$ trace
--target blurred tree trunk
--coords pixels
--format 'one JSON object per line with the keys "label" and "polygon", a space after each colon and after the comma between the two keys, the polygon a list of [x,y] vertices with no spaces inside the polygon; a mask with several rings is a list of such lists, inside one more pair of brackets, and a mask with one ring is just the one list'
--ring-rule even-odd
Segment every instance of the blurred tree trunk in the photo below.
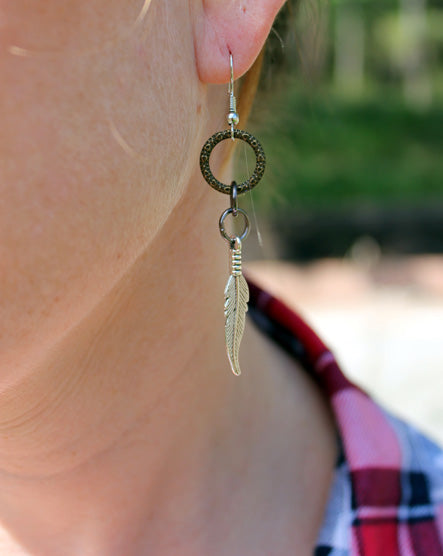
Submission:
{"label": "blurred tree trunk", "polygon": [[406,50],[402,65],[404,94],[406,102],[417,107],[427,107],[432,101],[432,89],[430,77],[426,59],[426,40],[427,32],[426,9],[426,0],[400,0],[400,20],[404,35],[407,39],[408,47]]}
{"label": "blurred tree trunk", "polygon": [[339,3],[336,7],[335,15],[334,74],[334,80],[335,86],[339,92],[351,95],[360,95],[364,92],[365,70],[365,24],[361,6],[357,3],[352,4],[348,3]]}

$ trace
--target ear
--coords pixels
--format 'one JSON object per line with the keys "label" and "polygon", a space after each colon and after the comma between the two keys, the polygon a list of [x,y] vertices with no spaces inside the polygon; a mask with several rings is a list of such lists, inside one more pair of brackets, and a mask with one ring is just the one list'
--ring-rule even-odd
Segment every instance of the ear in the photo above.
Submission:
{"label": "ear", "polygon": [[205,83],[227,83],[230,77],[229,54],[232,53],[234,66],[234,77],[238,78],[250,68],[258,55],[268,35],[275,17],[286,0],[192,0],[193,9],[191,14],[193,19],[194,35],[194,42],[198,75],[201,81]]}

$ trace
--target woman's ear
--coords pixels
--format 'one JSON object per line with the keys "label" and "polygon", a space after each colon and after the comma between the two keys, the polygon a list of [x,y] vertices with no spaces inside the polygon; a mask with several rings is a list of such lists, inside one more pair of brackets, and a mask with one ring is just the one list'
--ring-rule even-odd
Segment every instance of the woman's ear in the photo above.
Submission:
{"label": "woman's ear", "polygon": [[194,33],[194,42],[198,74],[201,81],[205,83],[225,83],[229,81],[230,72],[229,61],[229,54],[233,53],[234,75],[237,79],[249,69],[258,55],[269,33],[275,17],[286,0],[194,0],[191,2]]}

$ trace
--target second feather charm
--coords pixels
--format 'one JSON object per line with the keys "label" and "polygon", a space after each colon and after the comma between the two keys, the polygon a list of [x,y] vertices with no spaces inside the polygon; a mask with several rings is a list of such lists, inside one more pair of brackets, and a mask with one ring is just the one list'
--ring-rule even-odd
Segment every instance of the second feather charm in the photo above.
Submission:
{"label": "second feather charm", "polygon": [[241,252],[242,246],[240,238],[236,237],[231,246],[231,274],[226,285],[224,293],[225,297],[224,307],[225,321],[225,335],[227,352],[232,371],[236,375],[240,375],[241,371],[239,363],[239,349],[245,326],[246,313],[248,309],[249,293],[249,289],[245,278],[242,273],[242,269]]}

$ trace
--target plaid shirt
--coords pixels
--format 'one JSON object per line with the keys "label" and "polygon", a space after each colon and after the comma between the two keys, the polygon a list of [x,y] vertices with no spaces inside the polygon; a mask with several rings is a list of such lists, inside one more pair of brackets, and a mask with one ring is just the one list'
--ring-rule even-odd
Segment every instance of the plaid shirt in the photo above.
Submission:
{"label": "plaid shirt", "polygon": [[364,392],[344,376],[331,352],[300,317],[279,300],[257,286],[247,277],[250,288],[249,314],[257,326],[279,343],[284,349],[297,359],[316,381],[327,396],[335,416],[340,438],[341,451],[323,521],[313,556],[443,556],[443,451],[411,426],[385,411]]}

